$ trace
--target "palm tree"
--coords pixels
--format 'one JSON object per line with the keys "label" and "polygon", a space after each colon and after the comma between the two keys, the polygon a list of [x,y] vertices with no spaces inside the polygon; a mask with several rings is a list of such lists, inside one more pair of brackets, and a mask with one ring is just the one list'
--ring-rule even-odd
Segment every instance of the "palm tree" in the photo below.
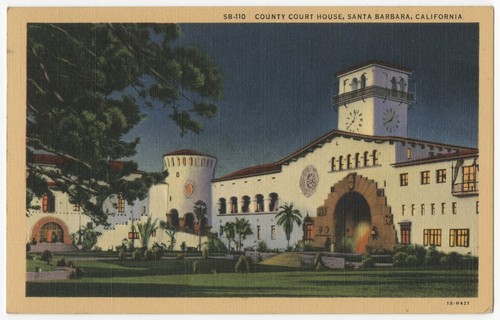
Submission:
{"label": "palm tree", "polygon": [[287,248],[291,247],[290,246],[290,236],[293,230],[294,224],[301,225],[302,221],[302,216],[299,210],[293,208],[293,203],[285,203],[284,205],[279,207],[280,210],[276,216],[277,221],[277,225],[283,226],[287,239]]}
{"label": "palm tree", "polygon": [[150,215],[145,223],[138,223],[137,226],[139,234],[141,239],[142,245],[143,248],[147,249],[150,238],[155,231],[157,230],[158,226],[156,225],[157,219],[153,222],[151,217]]}
{"label": "palm tree", "polygon": [[243,218],[241,219],[236,218],[235,227],[235,232],[238,236],[239,242],[238,240],[237,246],[237,250],[240,251],[242,246],[242,241],[244,238],[245,240],[247,235],[249,235],[253,234],[249,221]]}
{"label": "palm tree", "polygon": [[199,200],[195,203],[194,208],[194,212],[198,222],[199,226],[199,232],[198,230],[199,238],[199,250],[201,250],[201,240],[202,234],[205,230],[206,224],[207,206],[205,202],[201,200]]}
{"label": "palm tree", "polygon": [[96,232],[91,222],[88,222],[86,226],[82,228],[77,232],[82,240],[81,239],[82,246],[85,251],[90,251],[95,244],[96,244],[98,239],[97,238],[103,234],[97,230]]}
{"label": "palm tree", "polygon": [[167,221],[160,221],[160,228],[164,230],[164,231],[170,239],[170,243],[169,247],[170,251],[173,251],[176,241],[175,237],[177,232],[177,228],[173,225],[171,224]]}
{"label": "palm tree", "polygon": [[223,225],[223,230],[227,239],[228,239],[228,252],[231,252],[230,248],[231,242],[232,241],[234,241],[236,231],[235,228],[236,226],[234,222],[226,222],[224,226]]}

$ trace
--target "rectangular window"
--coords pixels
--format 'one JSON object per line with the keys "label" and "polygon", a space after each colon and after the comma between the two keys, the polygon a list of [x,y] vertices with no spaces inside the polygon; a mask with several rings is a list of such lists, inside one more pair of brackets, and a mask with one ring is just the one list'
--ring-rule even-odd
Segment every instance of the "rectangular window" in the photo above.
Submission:
{"label": "rectangular window", "polygon": [[400,175],[400,186],[408,186],[408,173],[403,173],[401,174]]}
{"label": "rectangular window", "polygon": [[415,204],[411,204],[411,215],[413,216],[415,212]]}
{"label": "rectangular window", "polygon": [[331,172],[336,171],[336,161],[335,157],[332,157],[331,160],[331,171],[333,171]]}
{"label": "rectangular window", "polygon": [[55,212],[55,199],[54,195],[52,195],[44,194],[42,200],[42,208],[43,212]]}
{"label": "rectangular window", "polygon": [[445,183],[446,181],[446,169],[438,169],[440,170],[436,170],[436,182],[439,183]]}
{"label": "rectangular window", "polygon": [[405,211],[405,205],[402,205],[402,214],[404,217]]}
{"label": "rectangular window", "polygon": [[401,244],[409,244],[411,243],[410,234],[410,229],[403,229],[403,226],[401,229]]}
{"label": "rectangular window", "polygon": [[421,183],[422,185],[427,184],[431,183],[430,182],[430,171],[423,171],[419,174],[421,174]]}
{"label": "rectangular window", "polygon": [[412,150],[411,148],[407,148],[407,159],[411,159],[412,157]]}
{"label": "rectangular window", "polygon": [[305,240],[312,240],[313,224],[309,224],[311,223],[307,224],[306,225]]}
{"label": "rectangular window", "polygon": [[426,246],[441,246],[441,229],[424,229],[423,241],[423,245]]}
{"label": "rectangular window", "polygon": [[425,213],[425,204],[421,204],[421,215],[424,215]]}
{"label": "rectangular window", "polygon": [[469,229],[450,229],[450,235],[449,233],[450,239],[450,247],[469,247]]}
{"label": "rectangular window", "polygon": [[73,211],[80,211],[81,209],[80,205],[78,204],[73,204]]}
{"label": "rectangular window", "polygon": [[453,215],[457,214],[457,204],[456,202],[452,202],[452,214],[455,214]]}
{"label": "rectangular window", "polygon": [[441,206],[441,212],[444,216],[446,208],[446,203],[442,203]]}
{"label": "rectangular window", "polygon": [[435,203],[431,203],[431,215],[434,215],[435,213]]}
{"label": "rectangular window", "polygon": [[464,166],[463,169],[463,191],[465,192],[476,191],[476,172],[475,167],[476,166],[473,165],[469,166]]}
{"label": "rectangular window", "polygon": [[139,232],[129,232],[128,235],[128,239],[139,239]]}
{"label": "rectangular window", "polygon": [[257,240],[260,240],[261,238],[261,227],[259,224],[257,227]]}
{"label": "rectangular window", "polygon": [[125,211],[125,201],[120,194],[118,197],[118,212],[120,213],[124,213]]}
{"label": "rectangular window", "polygon": [[476,201],[476,214],[479,214],[479,201]]}
{"label": "rectangular window", "polygon": [[276,230],[275,225],[272,225],[271,228],[271,240],[275,240],[276,238]]}

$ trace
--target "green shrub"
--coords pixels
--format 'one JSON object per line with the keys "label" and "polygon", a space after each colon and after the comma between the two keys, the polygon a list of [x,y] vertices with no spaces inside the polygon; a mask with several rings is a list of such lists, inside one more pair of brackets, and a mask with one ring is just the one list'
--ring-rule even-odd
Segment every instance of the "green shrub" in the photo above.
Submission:
{"label": "green shrub", "polygon": [[57,265],[56,263],[57,267],[65,267],[67,266],[66,262],[64,258],[60,258],[62,259],[58,260]]}
{"label": "green shrub", "polygon": [[430,266],[439,266],[441,257],[444,255],[442,252],[437,251],[435,247],[433,246],[431,246],[427,251],[425,258],[425,265]]}
{"label": "green shrub", "polygon": [[269,250],[266,242],[264,241],[259,241],[257,244],[257,251],[262,252],[267,252]]}
{"label": "green shrub", "polygon": [[141,250],[137,249],[132,253],[132,258],[135,260],[141,260],[142,255]]}
{"label": "green shrub", "polygon": [[451,266],[450,259],[450,257],[446,255],[445,255],[441,257],[439,261],[440,266],[444,268],[447,268]]}
{"label": "green shrub", "polygon": [[163,248],[159,246],[152,248],[152,250],[154,255],[154,259],[156,260],[160,260],[162,257],[164,253],[164,248]]}
{"label": "green shrub", "polygon": [[427,251],[427,250],[424,246],[415,244],[414,246],[415,250],[415,254],[417,259],[417,265],[419,266],[423,266],[425,263],[425,259]]}
{"label": "green shrub", "polygon": [[30,242],[27,242],[26,245],[26,252],[32,251],[31,250],[31,246]]}
{"label": "green shrub", "polygon": [[335,248],[335,251],[341,253],[353,253],[355,248],[355,244],[353,240],[352,239],[347,237],[343,237],[337,244]]}
{"label": "green shrub", "polygon": [[407,256],[406,252],[402,251],[398,251],[393,257],[393,266],[396,267],[405,267],[406,265],[406,260]]}
{"label": "green shrub", "polygon": [[81,268],[77,267],[75,270],[71,271],[71,273],[69,275],[69,279],[79,279],[83,277],[84,275],[84,270]]}
{"label": "green shrub", "polygon": [[178,255],[177,253],[176,259],[179,260],[183,260],[185,256],[184,255],[184,254],[179,253]]}
{"label": "green shrub", "polygon": [[72,261],[68,261],[67,266],[67,267],[71,268],[75,268],[75,266],[73,262]]}
{"label": "green shrub", "polygon": [[186,241],[183,241],[180,246],[182,252],[186,252],[187,246],[185,242]]}
{"label": "green shrub", "polygon": [[406,266],[411,267],[416,267],[418,263],[418,260],[416,254],[411,254],[413,255],[407,255],[406,260],[405,259]]}
{"label": "green shrub", "polygon": [[152,249],[147,249],[149,250],[146,250],[144,254],[144,258],[147,260],[153,260],[155,259],[155,255]]}
{"label": "green shrub", "polygon": [[250,272],[250,268],[251,266],[249,260],[244,255],[240,255],[240,256],[235,266],[235,272],[238,273],[246,273]]}
{"label": "green shrub", "polygon": [[203,247],[202,250],[202,258],[204,259],[208,259],[209,257],[209,251],[207,247]]}
{"label": "green shrub", "polygon": [[201,271],[199,269],[199,265],[198,261],[194,261],[192,265],[192,268],[193,274],[197,274]]}
{"label": "green shrub", "polygon": [[364,268],[371,268],[375,267],[375,260],[373,258],[369,257],[365,257],[362,261],[361,265],[363,269]]}
{"label": "green shrub", "polygon": [[53,254],[48,250],[44,250],[46,251],[43,251],[41,258],[42,261],[46,261],[48,265],[49,263],[50,265],[50,261],[51,262],[53,258]]}

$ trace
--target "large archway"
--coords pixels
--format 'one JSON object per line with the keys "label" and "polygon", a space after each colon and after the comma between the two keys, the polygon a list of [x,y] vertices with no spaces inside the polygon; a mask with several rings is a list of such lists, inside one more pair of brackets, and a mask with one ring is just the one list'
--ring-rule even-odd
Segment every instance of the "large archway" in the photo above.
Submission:
{"label": "large archway", "polygon": [[331,189],[330,193],[322,206],[318,208],[314,223],[315,227],[314,246],[329,250],[332,243],[335,249],[340,247],[342,241],[354,241],[354,252],[362,253],[366,252],[366,248],[393,250],[396,243],[396,230],[394,226],[391,211],[384,193],[384,189],[378,188],[377,183],[355,173],[351,173],[335,184]]}
{"label": "large archway", "polygon": [[31,232],[32,238],[39,242],[46,242],[53,243],[58,242],[62,243],[71,244],[72,242],[71,235],[67,226],[62,220],[57,218],[51,217],[46,217],[37,221]]}
{"label": "large archway", "polygon": [[334,212],[335,220],[334,224],[335,242],[337,245],[342,242],[352,242],[354,247],[354,252],[364,252],[371,234],[371,215],[368,203],[360,193],[353,191],[343,195],[338,202]]}

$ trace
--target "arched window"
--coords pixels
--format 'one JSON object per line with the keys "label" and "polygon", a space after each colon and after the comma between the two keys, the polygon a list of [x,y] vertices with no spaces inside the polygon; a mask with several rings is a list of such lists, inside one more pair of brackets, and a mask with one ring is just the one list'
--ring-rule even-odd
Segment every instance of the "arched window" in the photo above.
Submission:
{"label": "arched window", "polygon": [[400,90],[401,92],[405,92],[406,90],[406,86],[407,86],[405,81],[404,78],[400,77],[399,84]]}
{"label": "arched window", "polygon": [[63,242],[64,240],[64,234],[63,230],[61,226],[55,223],[51,222],[49,222],[41,227],[39,234],[39,242],[49,242],[47,243]]}
{"label": "arched window", "polygon": [[278,194],[276,193],[273,193],[269,194],[270,201],[269,206],[269,210],[270,212],[275,211],[277,211],[279,206],[278,199]]}
{"label": "arched window", "polygon": [[231,197],[231,213],[237,213],[238,211],[237,202],[237,198],[235,197]]}
{"label": "arched window", "polygon": [[183,157],[182,162],[182,163],[185,168],[186,164],[186,159],[187,158]]}
{"label": "arched window", "polygon": [[369,156],[367,151],[365,151],[364,154],[363,159],[364,157],[363,161],[364,159],[364,165],[365,167],[368,166],[369,162]]}
{"label": "arched window", "polygon": [[358,90],[358,80],[357,78],[353,78],[352,82],[351,83],[351,90],[353,91]]}
{"label": "arched window", "polygon": [[201,159],[201,167],[205,166],[205,159]]}
{"label": "arched window", "polygon": [[175,163],[174,158],[171,158],[170,160],[172,168],[173,167],[175,167]]}
{"label": "arched window", "polygon": [[372,160],[373,166],[376,166],[378,164],[377,151],[378,150],[373,150],[372,155]]}
{"label": "arched window", "polygon": [[181,164],[180,163],[180,159],[178,156],[177,161],[177,166],[179,166],[179,168]]}
{"label": "arched window", "polygon": [[250,201],[250,197],[245,195],[245,196],[242,197],[242,212],[246,213],[249,212]]}
{"label": "arched window", "polygon": [[395,77],[392,77],[391,82],[392,95],[396,95],[397,89],[397,81]]}
{"label": "arched window", "polygon": [[332,157],[331,160],[331,171],[333,171],[331,172],[336,171],[336,161],[335,157]]}
{"label": "arched window", "polygon": [[219,201],[219,213],[222,214],[226,214],[226,209],[227,211],[226,204],[226,199],[224,198],[220,198]]}
{"label": "arched window", "polygon": [[343,170],[343,156],[339,156],[339,170]]}
{"label": "arched window", "polygon": [[197,158],[195,158],[195,166],[198,167],[199,165],[199,159]]}
{"label": "arched window", "polygon": [[359,153],[356,153],[355,156],[355,168],[358,168],[360,164]]}
{"label": "arched window", "polygon": [[361,89],[364,89],[366,86],[366,78],[365,74],[363,74],[360,79]]}
{"label": "arched window", "polygon": [[256,212],[264,212],[264,198],[262,194],[258,194],[257,196],[256,194]]}
{"label": "arched window", "polygon": [[189,166],[193,166],[193,158],[189,158]]}
{"label": "arched window", "polygon": [[189,212],[184,215],[185,227],[192,229],[194,229],[194,226],[195,218],[193,213],[192,213]]}
{"label": "arched window", "polygon": [[347,156],[347,169],[350,169],[352,165],[351,162],[351,156],[349,153]]}

